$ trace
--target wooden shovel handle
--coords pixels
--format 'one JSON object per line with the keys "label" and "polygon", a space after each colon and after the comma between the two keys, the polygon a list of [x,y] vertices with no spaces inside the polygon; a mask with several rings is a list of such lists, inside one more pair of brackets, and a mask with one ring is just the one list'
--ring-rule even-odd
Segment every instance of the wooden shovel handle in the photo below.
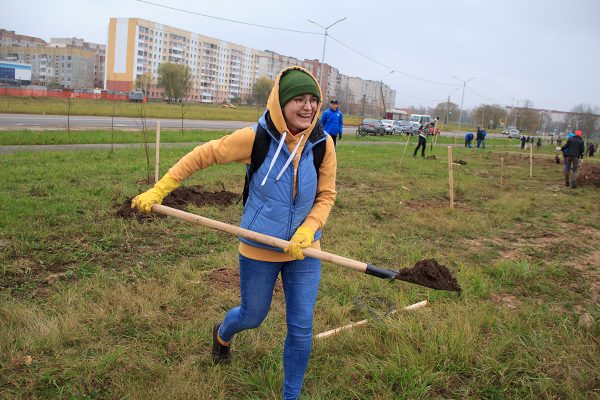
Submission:
{"label": "wooden shovel handle", "polygon": [[[196,224],[207,227],[251,240],[284,250],[291,242],[267,235],[245,229],[239,227],[187,212],[161,205],[156,204],[152,206],[152,211],[165,215],[181,219]],[[305,256],[315,258],[385,279],[394,279],[397,272],[384,269],[365,263],[323,251],[311,248],[307,248],[302,250]]]}

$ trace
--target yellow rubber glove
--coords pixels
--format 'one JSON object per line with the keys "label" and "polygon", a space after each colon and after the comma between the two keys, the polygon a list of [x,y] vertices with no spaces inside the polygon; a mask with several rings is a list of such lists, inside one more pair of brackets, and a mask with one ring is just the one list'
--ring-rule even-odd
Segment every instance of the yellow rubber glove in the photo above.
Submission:
{"label": "yellow rubber glove", "polygon": [[151,209],[154,204],[161,204],[163,200],[169,193],[177,188],[181,184],[167,173],[154,185],[154,187],[143,193],[135,197],[132,201],[131,208],[136,208],[141,212],[146,213],[150,213]]}
{"label": "yellow rubber glove", "polygon": [[293,258],[298,260],[302,260],[305,258],[302,249],[310,247],[314,239],[314,232],[309,228],[304,226],[300,226],[296,231],[292,238],[290,239],[290,243],[289,247],[285,248],[284,252],[288,254]]}

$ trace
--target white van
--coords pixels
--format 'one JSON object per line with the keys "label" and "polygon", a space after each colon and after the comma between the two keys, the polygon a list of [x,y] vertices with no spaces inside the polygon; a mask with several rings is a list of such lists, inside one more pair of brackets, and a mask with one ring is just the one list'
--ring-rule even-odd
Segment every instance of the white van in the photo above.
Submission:
{"label": "white van", "polygon": [[432,117],[429,115],[427,115],[411,114],[409,120],[408,120],[414,127],[418,129],[421,125],[427,124],[432,121]]}

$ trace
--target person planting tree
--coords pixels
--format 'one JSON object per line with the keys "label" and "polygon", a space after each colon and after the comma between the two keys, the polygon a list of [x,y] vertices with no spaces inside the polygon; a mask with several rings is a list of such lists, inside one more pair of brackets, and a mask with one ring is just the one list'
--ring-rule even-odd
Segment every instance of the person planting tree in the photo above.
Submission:
{"label": "person planting tree", "polygon": [[[565,159],[564,173],[565,181],[565,186],[569,187],[569,182],[571,185],[572,188],[576,188],[577,184],[576,180],[577,178],[577,172],[580,160],[583,156],[584,152],[584,143],[581,135],[581,131],[577,131],[577,134],[569,134],[566,144],[561,149],[563,152]],[[569,180],[571,171],[572,172],[571,179],[571,183]]]}
{"label": "person planting tree", "polygon": [[300,394],[312,347],[313,313],[320,281],[321,261],[315,258],[304,257],[302,249],[309,247],[320,249],[319,239],[335,200],[336,158],[333,139],[324,132],[317,115],[322,99],[321,90],[315,78],[302,67],[288,67],[280,72],[267,102],[267,109],[256,125],[238,130],[231,134],[197,147],[177,162],[153,188],[133,199],[132,206],[147,213],[183,181],[195,172],[215,164],[238,162],[247,164],[246,184],[244,191],[244,208],[240,227],[291,241],[284,251],[240,237],[239,257],[241,304],[229,310],[222,321],[214,324],[212,357],[215,363],[229,362],[231,340],[241,331],[258,327],[265,318],[269,310],[277,276],[281,274],[285,296],[287,332],[283,353],[284,378],[283,399],[298,399]]}

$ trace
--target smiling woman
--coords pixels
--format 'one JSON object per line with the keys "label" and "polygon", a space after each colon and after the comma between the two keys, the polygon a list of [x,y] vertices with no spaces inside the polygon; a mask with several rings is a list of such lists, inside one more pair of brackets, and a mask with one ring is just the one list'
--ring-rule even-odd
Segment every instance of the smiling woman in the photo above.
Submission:
{"label": "smiling woman", "polygon": [[296,134],[308,128],[311,124],[317,110],[319,99],[311,93],[303,96],[298,96],[286,103],[283,109],[284,118],[291,133]]}
{"label": "smiling woman", "polygon": [[[270,308],[275,283],[280,273],[285,294],[287,331],[283,354],[284,376],[283,399],[295,399],[299,398],[312,348],[312,333],[313,315],[321,274],[321,260],[304,256],[303,249],[310,247],[320,249],[319,239],[335,199],[336,156],[332,139],[324,131],[317,114],[320,105],[321,91],[314,77],[307,71],[299,67],[291,67],[281,71],[270,94],[265,112],[254,127],[247,127],[198,147],[184,157],[151,189],[133,199],[131,206],[148,213],[154,204],[158,204],[185,179],[197,171],[211,165],[238,162],[247,164],[244,210],[240,224],[242,228],[289,241],[290,245],[284,251],[246,238],[240,238],[239,259],[241,304],[229,310],[223,320],[214,324],[212,358],[216,364],[230,361],[230,345],[236,333],[261,326]],[[259,153],[263,155],[262,161],[257,160]]]}

